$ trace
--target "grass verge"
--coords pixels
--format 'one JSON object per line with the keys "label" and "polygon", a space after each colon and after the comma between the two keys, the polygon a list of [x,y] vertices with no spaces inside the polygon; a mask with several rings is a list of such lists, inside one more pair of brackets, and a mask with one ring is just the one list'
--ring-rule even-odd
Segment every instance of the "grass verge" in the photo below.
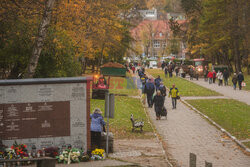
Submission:
{"label": "grass verge", "polygon": [[118,94],[122,95],[137,96],[138,94],[138,90],[135,85],[130,73],[127,73],[127,77],[111,77],[110,80],[110,90],[109,88],[110,93]]}
{"label": "grass verge", "polygon": [[244,103],[235,100],[229,99],[208,99],[204,100],[187,100],[187,102],[209,117],[229,132],[234,136],[241,140],[244,139],[249,139],[250,137],[250,106]]}
{"label": "grass verge", "polygon": [[164,72],[162,70],[158,69],[147,69],[146,71],[154,77],[157,77],[159,74],[161,78],[162,78],[165,85],[166,86],[169,88],[171,88],[174,83],[179,90],[181,95],[182,96],[217,96],[222,95],[218,93],[209,89],[203,87],[191,82],[186,80],[179,77],[165,78]]}
{"label": "grass verge", "polygon": [[250,142],[243,142],[243,143],[246,147],[250,148]]}
{"label": "grass verge", "polygon": [[[141,102],[140,99],[125,97],[116,96],[115,99],[115,117],[112,119],[110,119],[110,129],[114,135],[115,138],[123,139],[124,138],[152,138],[153,136],[153,130],[150,124],[147,119],[147,117]],[[138,129],[138,131],[132,132],[132,124],[130,120],[130,116],[132,112],[133,114],[135,119],[138,118],[143,119],[144,123],[143,131],[141,134]],[[97,100],[91,99],[91,111],[93,111],[95,107],[96,107],[100,108],[104,113],[105,109],[105,101],[103,100]]]}

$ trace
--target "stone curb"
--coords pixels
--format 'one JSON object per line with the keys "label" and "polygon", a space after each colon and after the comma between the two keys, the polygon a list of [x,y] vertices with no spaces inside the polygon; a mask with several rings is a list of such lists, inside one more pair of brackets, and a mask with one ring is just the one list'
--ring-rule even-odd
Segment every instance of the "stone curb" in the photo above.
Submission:
{"label": "stone curb", "polygon": [[206,119],[216,127],[223,133],[224,133],[228,136],[238,145],[242,148],[248,153],[250,153],[250,149],[248,148],[234,136],[229,133],[229,132],[224,129],[210,118],[209,117],[198,110],[190,104],[184,100],[182,100],[180,99],[181,102],[186,105],[199,114]]}

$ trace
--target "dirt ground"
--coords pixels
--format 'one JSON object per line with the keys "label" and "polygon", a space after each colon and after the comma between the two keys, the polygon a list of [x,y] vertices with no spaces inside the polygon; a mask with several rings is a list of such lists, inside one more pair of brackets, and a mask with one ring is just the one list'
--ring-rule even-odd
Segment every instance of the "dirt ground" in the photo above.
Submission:
{"label": "dirt ground", "polygon": [[140,166],[144,166],[157,167],[161,166],[164,167],[169,167],[167,158],[166,160],[166,155],[164,150],[162,148],[161,142],[155,137],[156,138],[148,139],[130,139],[132,140],[126,139],[122,139],[114,140],[114,153],[109,155],[110,157],[124,161],[134,163]]}

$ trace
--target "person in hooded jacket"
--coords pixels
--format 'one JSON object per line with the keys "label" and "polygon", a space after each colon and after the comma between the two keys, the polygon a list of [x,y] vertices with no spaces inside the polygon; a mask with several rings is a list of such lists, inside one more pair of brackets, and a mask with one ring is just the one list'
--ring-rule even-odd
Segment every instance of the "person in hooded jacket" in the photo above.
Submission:
{"label": "person in hooded jacket", "polygon": [[90,115],[91,121],[91,128],[90,126],[91,134],[91,148],[93,149],[100,148],[101,144],[101,132],[103,131],[103,127],[105,124],[105,122],[102,115],[101,115],[102,113],[100,109],[98,108],[96,108],[93,113],[93,114]]}
{"label": "person in hooded jacket", "polygon": [[158,90],[156,94],[153,99],[153,102],[156,115],[156,120],[160,120],[161,116],[160,114],[163,109],[164,105],[164,100],[163,96],[162,96],[160,91]]}
{"label": "person in hooded jacket", "polygon": [[164,82],[160,82],[159,90],[160,90],[162,96],[163,96],[165,102],[166,92],[166,88],[163,83]]}

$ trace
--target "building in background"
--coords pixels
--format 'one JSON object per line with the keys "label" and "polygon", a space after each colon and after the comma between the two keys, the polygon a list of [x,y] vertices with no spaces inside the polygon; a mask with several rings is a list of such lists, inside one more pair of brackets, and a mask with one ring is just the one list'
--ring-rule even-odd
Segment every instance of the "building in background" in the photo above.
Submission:
{"label": "building in background", "polygon": [[[143,19],[139,24],[130,31],[131,35],[135,40],[132,44],[133,52],[129,53],[133,60],[144,59],[162,60],[168,58],[173,58],[185,59],[185,43],[182,41],[174,39],[175,43],[173,45],[173,35],[171,31],[169,21],[171,18],[176,21],[181,25],[186,23],[185,16],[180,13],[158,13],[156,9],[151,10],[141,10],[139,11]],[[178,51],[174,53],[171,53],[174,46]]]}

